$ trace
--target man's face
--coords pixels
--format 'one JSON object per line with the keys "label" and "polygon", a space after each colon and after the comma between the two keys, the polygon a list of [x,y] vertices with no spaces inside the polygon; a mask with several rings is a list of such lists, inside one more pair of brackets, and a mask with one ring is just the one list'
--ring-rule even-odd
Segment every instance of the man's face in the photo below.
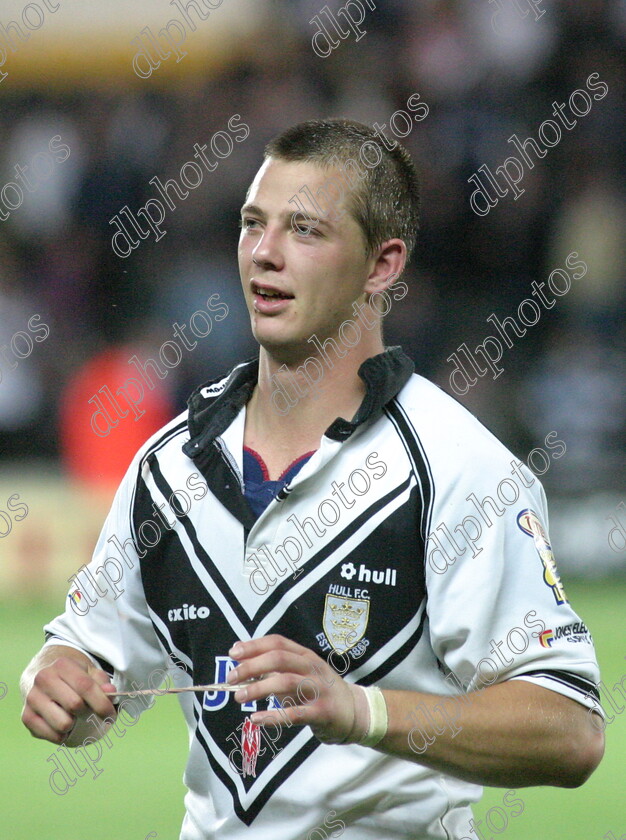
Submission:
{"label": "man's face", "polygon": [[[325,217],[316,216],[312,205],[299,191],[306,185],[314,196],[323,183],[332,175],[341,184],[337,170],[325,170],[313,163],[289,162],[269,158],[263,164],[252,183],[242,214],[242,227],[238,251],[239,269],[254,336],[260,345],[286,362],[301,360],[314,353],[314,345],[307,342],[314,333],[321,341],[334,334],[346,319],[356,319],[352,307],[354,301],[364,302],[364,286],[375,259],[366,257],[364,234],[346,209],[347,192]],[[288,202],[293,196],[299,197],[311,219],[318,218],[320,222],[307,233],[295,230],[291,219],[298,206]],[[272,292],[280,292],[285,297],[269,297]]]}

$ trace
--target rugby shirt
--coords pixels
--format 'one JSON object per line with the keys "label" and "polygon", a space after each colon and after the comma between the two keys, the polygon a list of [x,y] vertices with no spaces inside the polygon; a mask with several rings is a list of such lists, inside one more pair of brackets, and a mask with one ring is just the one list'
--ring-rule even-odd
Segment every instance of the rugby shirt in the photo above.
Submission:
{"label": "rugby shirt", "polygon": [[[196,389],[186,411],[151,437],[138,453],[119,488],[86,573],[74,580],[64,613],[45,626],[50,643],[65,643],[87,652],[110,672],[119,691],[154,682],[154,671],[168,668],[176,685],[222,682],[233,663],[226,653],[235,641],[278,632],[317,652],[353,682],[453,696],[511,678],[527,679],[597,710],[598,670],[591,636],[569,604],[554,565],[549,539],[545,496],[539,480],[457,401],[413,371],[412,363],[397,346],[365,361],[359,371],[367,390],[354,419],[336,418],[323,435],[318,449],[257,518],[244,496],[242,470],[245,407],[257,380],[258,359],[240,363],[227,376]],[[456,840],[470,835],[471,803],[480,799],[481,787],[362,746],[320,744],[308,726],[264,732],[253,773],[245,764],[242,731],[255,704],[237,704],[227,692],[178,695],[191,738],[184,780],[188,789],[181,840],[271,840],[343,835],[348,840],[388,837]],[[122,583],[112,587],[106,575],[108,557],[124,568]],[[419,750],[420,731],[428,730],[416,711],[413,742]],[[259,709],[275,706],[271,697]]]}

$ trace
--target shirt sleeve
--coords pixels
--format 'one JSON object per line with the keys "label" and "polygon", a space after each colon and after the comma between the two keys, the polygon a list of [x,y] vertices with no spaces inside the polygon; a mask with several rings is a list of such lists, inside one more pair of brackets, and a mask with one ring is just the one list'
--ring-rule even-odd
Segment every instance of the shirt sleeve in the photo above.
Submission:
{"label": "shirt sleeve", "polygon": [[54,644],[69,645],[87,654],[95,664],[111,675],[113,683],[119,691],[130,691],[140,688],[156,688],[166,680],[173,668],[157,638],[148,611],[141,578],[138,552],[131,530],[131,508],[135,482],[141,459],[137,454],[118,490],[97,542],[91,562],[79,570],[72,578],[64,612],[45,625],[46,646]]}
{"label": "shirt sleeve", "polygon": [[433,650],[445,671],[452,672],[468,692],[509,679],[524,679],[566,696],[602,714],[598,691],[599,673],[591,633],[569,603],[557,571],[548,533],[547,507],[544,491],[538,478],[487,432],[465,451],[447,474],[435,475],[435,500],[428,530],[426,572],[430,636]]}

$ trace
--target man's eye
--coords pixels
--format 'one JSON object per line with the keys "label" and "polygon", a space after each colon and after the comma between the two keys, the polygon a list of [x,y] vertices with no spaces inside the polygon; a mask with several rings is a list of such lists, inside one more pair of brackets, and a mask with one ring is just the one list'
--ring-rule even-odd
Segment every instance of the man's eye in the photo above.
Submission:
{"label": "man's eye", "polygon": [[240,220],[240,227],[244,229],[251,229],[253,226],[258,224],[257,220],[249,218],[245,218]]}
{"label": "man's eye", "polygon": [[299,236],[305,237],[314,236],[319,236],[321,235],[315,226],[314,226],[301,223],[296,225],[296,230]]}

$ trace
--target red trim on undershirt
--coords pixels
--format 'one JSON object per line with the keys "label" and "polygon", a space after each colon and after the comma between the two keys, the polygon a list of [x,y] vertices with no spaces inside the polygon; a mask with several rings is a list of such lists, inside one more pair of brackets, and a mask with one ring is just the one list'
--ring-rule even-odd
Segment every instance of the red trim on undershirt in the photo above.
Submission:
{"label": "red trim on undershirt", "polygon": [[266,465],[264,460],[261,455],[250,447],[244,445],[244,451],[246,451],[254,457],[255,457],[261,468],[263,476],[263,481],[269,481],[269,473]]}
{"label": "red trim on undershirt", "polygon": [[[260,454],[250,447],[244,445],[244,450],[256,458],[262,470],[263,478],[264,481],[270,481],[269,474],[266,463]],[[302,455],[297,457],[281,474],[278,481],[282,480],[285,475],[298,463],[302,460],[309,457],[316,452],[316,450],[312,450]]]}
{"label": "red trim on undershirt", "polygon": [[313,450],[300,456],[293,461],[281,474],[279,480],[281,480],[297,463],[306,458],[309,457],[317,451]]}

